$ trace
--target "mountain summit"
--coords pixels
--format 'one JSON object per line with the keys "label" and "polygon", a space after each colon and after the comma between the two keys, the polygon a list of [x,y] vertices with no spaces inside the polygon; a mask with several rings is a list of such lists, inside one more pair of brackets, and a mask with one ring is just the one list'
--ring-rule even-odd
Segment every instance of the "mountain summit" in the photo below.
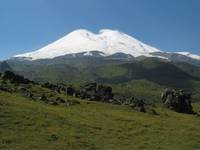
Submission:
{"label": "mountain summit", "polygon": [[135,57],[141,56],[145,56],[149,57],[153,56],[149,53],[157,52],[161,51],[153,47],[147,45],[143,43],[128,35],[123,33],[116,30],[112,30],[106,29],[100,30],[98,34],[95,34],[87,30],[81,29],[73,31],[64,37],[34,52],[32,52],[20,55],[14,56],[17,57],[23,57],[28,58],[32,60],[40,59],[53,58],[69,54],[81,53],[83,52],[98,51],[103,53],[103,55],[108,56],[117,53],[122,53],[131,55]]}
{"label": "mountain summit", "polygon": [[130,55],[133,57],[145,56],[146,57],[156,57],[168,60],[173,60],[184,61],[186,60],[191,62],[191,60],[200,61],[200,56],[188,53],[189,52],[178,52],[174,53],[164,52],[158,49],[148,45],[138,40],[133,37],[119,31],[115,30],[106,29],[100,30],[98,34],[96,34],[84,29],[80,29],[72,32],[60,39],[40,49],[33,52],[23,54],[14,56],[16,58],[23,58],[27,60],[50,59],[57,57],[72,54],[83,53],[86,55],[92,56],[93,55],[92,51],[97,51],[102,56],[109,56],[114,54],[119,53]]}

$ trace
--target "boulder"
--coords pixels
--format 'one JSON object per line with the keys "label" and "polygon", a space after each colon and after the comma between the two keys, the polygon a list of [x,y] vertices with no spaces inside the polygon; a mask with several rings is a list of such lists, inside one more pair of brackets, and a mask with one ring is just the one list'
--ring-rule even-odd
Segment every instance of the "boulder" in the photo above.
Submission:
{"label": "boulder", "polygon": [[95,83],[89,83],[81,87],[79,91],[78,92],[77,90],[75,95],[80,98],[85,99],[89,99],[95,101],[110,102],[111,99],[113,99],[113,95],[114,95],[112,92],[112,88],[110,86],[98,85],[98,84],[94,82]]}
{"label": "boulder", "polygon": [[132,99],[131,107],[140,112],[142,112],[146,113],[146,106],[145,108],[146,104],[143,99],[139,99],[133,98],[135,99]]}
{"label": "boulder", "polygon": [[27,95],[27,97],[32,99],[33,98],[33,94],[31,92],[27,92],[26,97]]}
{"label": "boulder", "polygon": [[52,84],[48,82],[44,84],[43,83],[42,87],[47,88],[55,92],[60,93],[62,92],[60,91],[65,91],[65,87],[64,87],[60,85],[58,85]]}
{"label": "boulder", "polygon": [[39,100],[42,101],[44,101],[46,103],[50,102],[49,101],[47,97],[43,94],[40,98],[39,96]]}
{"label": "boulder", "polygon": [[162,95],[162,101],[165,106],[172,110],[176,111],[176,112],[192,114],[193,113],[193,109],[191,104],[192,92],[184,90],[167,89],[165,89],[164,93]]}
{"label": "boulder", "polygon": [[97,89],[97,92],[98,96],[102,99],[100,100],[106,101],[110,101],[108,100],[113,99],[114,94],[112,92],[112,87],[109,86],[99,85]]}
{"label": "boulder", "polygon": [[89,83],[84,86],[84,89],[87,91],[91,91],[96,92],[97,88],[97,83],[93,82],[94,83]]}
{"label": "boulder", "polygon": [[125,96],[122,95],[118,93],[113,94],[114,96],[113,97],[112,104],[125,105],[127,105],[126,101],[125,103],[126,99]]}
{"label": "boulder", "polygon": [[67,95],[72,96],[74,96],[76,92],[74,88],[71,86],[70,86],[66,88],[66,91]]}

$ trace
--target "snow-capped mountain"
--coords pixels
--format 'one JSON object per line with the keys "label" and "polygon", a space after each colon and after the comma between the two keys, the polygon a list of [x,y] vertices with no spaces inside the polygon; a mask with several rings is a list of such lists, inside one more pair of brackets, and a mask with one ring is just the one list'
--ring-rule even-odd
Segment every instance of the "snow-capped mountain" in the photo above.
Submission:
{"label": "snow-capped mountain", "polygon": [[73,54],[78,53],[87,52],[88,56],[90,51],[97,51],[102,52],[102,55],[108,56],[116,53],[120,53],[129,54],[135,57],[142,56],[151,57],[153,56],[149,53],[157,52],[161,51],[153,47],[147,45],[143,43],[128,35],[115,30],[110,30],[106,29],[102,30],[99,31],[99,34],[95,34],[89,31],[81,29],[80,29],[70,33],[66,36],[50,44],[45,47],[38,50],[37,51],[24,54],[15,56],[16,57],[23,57],[28,58],[32,60],[40,59],[53,58],[69,54]]}
{"label": "snow-capped mountain", "polygon": [[156,57],[164,59],[169,60],[169,61],[178,59],[178,61],[184,61],[189,59],[196,61],[200,61],[200,56],[192,54],[188,52],[174,52],[176,53],[165,52],[153,47],[146,44],[124,33],[120,32],[116,30],[112,30],[108,29],[100,30],[98,34],[93,33],[87,30],[80,29],[74,31],[70,33],[64,37],[36,51],[19,55],[14,56],[14,58],[20,58],[28,60],[49,59],[55,58],[60,56],[71,55],[76,56],[76,54],[82,54],[82,52],[84,56],[93,56],[94,52],[98,52],[103,57],[107,57],[116,54],[125,54],[129,56],[136,57],[142,56],[149,57]]}
{"label": "snow-capped mountain", "polygon": [[200,60],[200,56],[198,55],[192,54],[189,52],[175,52],[178,54],[183,55],[189,57],[193,59]]}

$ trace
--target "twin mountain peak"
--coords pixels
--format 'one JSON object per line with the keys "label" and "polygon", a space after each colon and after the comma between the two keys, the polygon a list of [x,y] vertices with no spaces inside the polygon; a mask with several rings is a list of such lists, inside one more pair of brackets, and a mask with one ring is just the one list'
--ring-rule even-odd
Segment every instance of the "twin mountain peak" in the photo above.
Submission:
{"label": "twin mountain peak", "polygon": [[154,57],[171,61],[185,62],[200,63],[200,56],[186,52],[165,52],[158,49],[154,47],[148,45],[138,40],[131,36],[116,30],[105,29],[101,30],[96,34],[84,29],[79,29],[72,32],[60,39],[38,50],[31,52],[14,56],[14,58],[18,58],[32,61],[36,60],[45,59],[51,59],[62,56],[68,55],[72,55],[74,56],[81,53],[85,56],[93,56],[95,51],[97,53],[102,57],[106,57],[111,56],[117,54],[123,54],[133,58],[141,57]]}

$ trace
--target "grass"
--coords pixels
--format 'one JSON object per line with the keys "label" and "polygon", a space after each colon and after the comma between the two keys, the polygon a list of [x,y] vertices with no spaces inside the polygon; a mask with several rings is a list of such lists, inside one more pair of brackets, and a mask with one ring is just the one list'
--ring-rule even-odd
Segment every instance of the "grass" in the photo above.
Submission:
{"label": "grass", "polygon": [[191,81],[191,83],[193,86],[194,91],[195,95],[193,96],[194,100],[194,101],[199,102],[200,100],[200,81]]}
{"label": "grass", "polygon": [[[155,110],[160,114],[157,116],[137,112],[128,107],[85,101],[81,101],[81,104],[68,107],[60,106],[52,106],[39,102],[32,101],[17,94],[12,94],[1,92],[0,97],[0,149],[5,150],[84,150],[131,150],[135,149],[138,150],[142,149],[153,150],[169,149],[184,150],[193,150],[200,149],[200,117],[193,115],[179,114],[160,107]],[[195,110],[200,110],[200,104],[194,104]]]}
{"label": "grass", "polygon": [[[147,99],[149,101],[158,101],[160,98],[160,94],[163,90],[163,88],[170,88],[187,89],[195,91],[194,101],[200,101],[200,84],[199,80],[200,76],[200,71],[199,67],[195,66],[185,63],[178,63],[166,62],[151,58],[142,59],[141,61],[125,61],[107,60],[83,58],[75,58],[71,59],[67,59],[59,60],[59,62],[49,63],[41,61],[40,65],[36,62],[26,62],[26,63],[19,61],[11,62],[13,61],[8,62],[11,67],[18,73],[24,75],[28,78],[40,82],[64,83],[68,84],[72,84],[78,86],[85,82],[96,82],[105,84],[109,84],[113,87],[115,91],[121,94],[129,95]],[[127,88],[128,87],[133,87],[133,89]],[[138,84],[136,86],[132,84]]]}
{"label": "grass", "polygon": [[164,90],[164,87],[161,86],[155,83],[145,80],[133,80],[131,81],[126,83],[118,84],[114,84],[112,85],[114,92],[119,93],[129,98],[130,97],[134,97],[132,96],[139,98],[145,99],[145,101],[149,102],[160,103],[160,100],[161,94]]}
{"label": "grass", "polygon": [[125,76],[128,72],[128,71],[127,69],[120,66],[114,65],[109,65],[102,67],[99,71],[99,76],[103,78],[106,78],[111,79],[117,77]]}
{"label": "grass", "polygon": [[[147,102],[154,103],[161,103],[160,97],[161,99],[161,93],[163,93],[164,89],[168,87],[164,86],[162,86],[153,82],[146,80],[133,80],[125,83],[115,84],[111,84],[112,87],[114,92],[123,95],[128,98],[133,96],[139,98],[145,99]],[[191,79],[190,83],[192,86],[193,87],[184,88],[182,88],[193,92],[194,93],[192,102],[200,102],[200,81],[192,81]]]}

